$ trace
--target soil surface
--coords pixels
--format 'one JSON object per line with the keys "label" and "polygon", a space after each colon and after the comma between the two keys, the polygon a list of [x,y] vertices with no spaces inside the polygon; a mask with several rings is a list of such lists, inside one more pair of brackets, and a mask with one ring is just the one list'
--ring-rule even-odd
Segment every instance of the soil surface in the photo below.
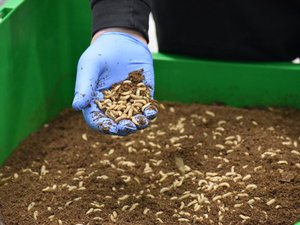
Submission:
{"label": "soil surface", "polygon": [[80,113],[76,113],[71,110],[64,111],[59,117],[23,141],[13,155],[0,170],[0,211],[6,225],[61,224],[71,225],[76,224],[118,224],[122,225],[183,224],[292,224],[300,220],[300,111],[269,109],[264,110],[252,109],[239,109],[221,106],[186,105],[180,104],[165,104],[164,109],[160,107],[159,117],[150,127],[133,135],[122,137],[104,136],[90,130],[86,125]]}

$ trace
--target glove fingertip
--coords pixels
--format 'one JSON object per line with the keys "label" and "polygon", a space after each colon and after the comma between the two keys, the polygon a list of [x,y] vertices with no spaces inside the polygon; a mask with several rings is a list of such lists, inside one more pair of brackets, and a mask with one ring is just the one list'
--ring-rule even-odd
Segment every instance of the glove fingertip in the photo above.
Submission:
{"label": "glove fingertip", "polygon": [[137,130],[137,128],[135,124],[130,120],[124,119],[125,120],[121,120],[118,124],[118,135],[122,136],[126,136],[130,134],[135,133]]}
{"label": "glove fingertip", "polygon": [[144,110],[143,114],[149,119],[151,120],[155,118],[156,118],[158,111],[156,108],[150,105],[150,106],[145,109]]}
{"label": "glove fingertip", "polygon": [[117,124],[112,121],[112,120],[107,118],[103,118],[101,122],[100,120],[98,126],[99,132],[100,132],[104,134],[110,134],[117,135],[118,133],[118,128]]}
{"label": "glove fingertip", "polygon": [[77,111],[80,111],[82,109],[78,102],[73,102],[72,104],[72,108]]}
{"label": "glove fingertip", "polygon": [[138,115],[133,116],[133,120],[136,125],[138,129],[143,129],[147,127],[149,123],[149,120],[145,116],[141,114],[136,114]]}
{"label": "glove fingertip", "polygon": [[90,102],[89,100],[83,97],[81,97],[77,95],[74,98],[72,105],[73,108],[77,111],[84,109]]}

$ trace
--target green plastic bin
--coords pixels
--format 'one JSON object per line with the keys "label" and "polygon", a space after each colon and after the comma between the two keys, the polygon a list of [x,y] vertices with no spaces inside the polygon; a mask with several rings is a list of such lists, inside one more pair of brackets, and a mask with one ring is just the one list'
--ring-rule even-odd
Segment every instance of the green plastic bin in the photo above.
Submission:
{"label": "green plastic bin", "polygon": [[[44,123],[56,116],[65,108],[71,107],[74,86],[77,61],[80,55],[89,44],[91,32],[89,1],[60,0],[7,0],[5,4],[0,7],[0,100],[1,104],[0,117],[0,165],[8,157],[21,140],[37,129]],[[160,54],[154,54],[156,81],[156,96],[158,100],[182,102],[217,103],[240,107],[246,106],[261,107],[267,106],[300,108],[300,65],[289,63],[237,63],[200,60],[184,57]]]}
{"label": "green plastic bin", "polygon": [[[5,4],[0,6],[0,100],[1,104],[0,115],[0,165],[5,161],[20,142],[43,124],[55,117],[65,108],[70,108],[73,96],[77,60],[89,43],[91,32],[89,1],[83,0],[7,0]],[[263,107],[267,106],[300,108],[300,65],[289,63],[239,63],[199,60],[190,58],[160,54],[154,54],[156,81],[156,96],[157,100],[184,102],[184,103],[197,102],[206,104],[217,103],[240,107]]]}

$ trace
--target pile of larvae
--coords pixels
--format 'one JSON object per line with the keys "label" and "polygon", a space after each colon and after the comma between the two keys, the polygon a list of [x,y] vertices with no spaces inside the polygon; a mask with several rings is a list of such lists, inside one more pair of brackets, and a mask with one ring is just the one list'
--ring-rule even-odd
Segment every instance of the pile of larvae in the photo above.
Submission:
{"label": "pile of larvae", "polygon": [[95,100],[95,102],[101,111],[102,110],[106,116],[117,122],[121,120],[126,119],[130,120],[137,125],[140,123],[134,118],[134,115],[142,113],[145,109],[149,107],[153,107],[151,104],[155,102],[151,99],[150,92],[150,87],[146,86],[143,81],[144,81],[143,69],[129,73],[128,78],[122,82],[114,85],[109,89],[103,91],[104,98],[100,100]]}

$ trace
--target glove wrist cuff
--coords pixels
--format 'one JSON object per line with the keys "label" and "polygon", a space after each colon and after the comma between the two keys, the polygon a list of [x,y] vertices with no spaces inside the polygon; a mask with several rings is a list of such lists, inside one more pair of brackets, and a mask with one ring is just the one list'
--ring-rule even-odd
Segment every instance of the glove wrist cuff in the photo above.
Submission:
{"label": "glove wrist cuff", "polygon": [[102,35],[108,32],[118,32],[125,33],[131,35],[146,45],[147,45],[147,41],[146,40],[140,32],[131,29],[125,28],[105,28],[95,33],[92,39],[91,43],[95,42],[96,39]]}

